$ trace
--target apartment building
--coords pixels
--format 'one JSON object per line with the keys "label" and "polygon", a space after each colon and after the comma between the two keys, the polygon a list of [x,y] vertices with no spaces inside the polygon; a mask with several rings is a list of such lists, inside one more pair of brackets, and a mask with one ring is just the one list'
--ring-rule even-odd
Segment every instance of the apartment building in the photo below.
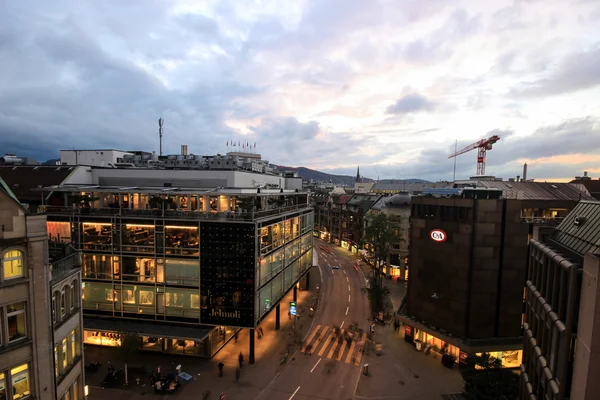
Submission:
{"label": "apartment building", "polygon": [[57,399],[62,400],[69,400],[82,399],[84,395],[84,371],[82,330],[81,289],[81,253],[77,252],[68,244],[50,241],[49,248],[51,283],[51,302],[50,302],[54,351],[54,371]]}
{"label": "apartment building", "polygon": [[0,179],[0,348],[0,398],[10,400],[33,398],[45,400],[55,400],[56,394],[53,367],[51,318],[49,305],[50,293],[50,279],[49,274],[45,215],[29,215],[10,191],[5,183]]}
{"label": "apartment building", "polygon": [[600,231],[600,202],[584,201],[579,203],[555,229],[536,229],[530,244],[524,323],[524,351],[521,369],[521,383],[519,400],[548,398],[558,400],[579,400],[596,399],[600,390],[598,371],[600,363]]}

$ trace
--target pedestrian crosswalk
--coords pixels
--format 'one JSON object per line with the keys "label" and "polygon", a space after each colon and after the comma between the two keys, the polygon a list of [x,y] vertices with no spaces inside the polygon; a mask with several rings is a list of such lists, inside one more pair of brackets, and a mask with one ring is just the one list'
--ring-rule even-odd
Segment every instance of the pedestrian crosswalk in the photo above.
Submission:
{"label": "pedestrian crosswalk", "polygon": [[301,350],[304,354],[309,355],[314,354],[318,356],[359,366],[361,362],[364,347],[367,342],[367,333],[350,327],[349,329],[340,329],[336,327],[317,325],[310,334],[303,346]]}

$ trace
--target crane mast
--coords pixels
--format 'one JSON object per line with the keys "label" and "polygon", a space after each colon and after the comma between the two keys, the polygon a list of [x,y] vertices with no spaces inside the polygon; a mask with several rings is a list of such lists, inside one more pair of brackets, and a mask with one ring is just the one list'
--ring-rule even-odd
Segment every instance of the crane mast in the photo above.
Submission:
{"label": "crane mast", "polygon": [[492,150],[494,144],[500,140],[500,138],[497,134],[489,138],[480,140],[480,141],[473,143],[459,151],[455,152],[456,153],[450,155],[448,158],[452,158],[468,152],[472,150],[477,149],[477,176],[481,176],[485,175],[486,154],[488,150]]}

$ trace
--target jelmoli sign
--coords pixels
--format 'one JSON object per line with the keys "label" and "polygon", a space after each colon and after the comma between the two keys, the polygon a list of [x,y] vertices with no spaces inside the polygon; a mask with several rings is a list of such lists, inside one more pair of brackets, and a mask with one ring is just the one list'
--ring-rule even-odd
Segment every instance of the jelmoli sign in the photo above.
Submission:
{"label": "jelmoli sign", "polygon": [[218,318],[233,319],[241,319],[241,315],[240,311],[237,310],[233,311],[226,311],[214,309],[210,309],[210,317]]}

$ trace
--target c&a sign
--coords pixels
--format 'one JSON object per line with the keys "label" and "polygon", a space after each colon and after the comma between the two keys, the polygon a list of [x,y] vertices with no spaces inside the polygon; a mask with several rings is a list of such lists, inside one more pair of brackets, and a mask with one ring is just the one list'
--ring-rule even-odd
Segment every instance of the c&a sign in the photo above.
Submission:
{"label": "c&a sign", "polygon": [[447,238],[447,234],[442,230],[438,229],[435,229],[430,232],[430,237],[433,241],[441,243],[441,242],[445,242]]}

